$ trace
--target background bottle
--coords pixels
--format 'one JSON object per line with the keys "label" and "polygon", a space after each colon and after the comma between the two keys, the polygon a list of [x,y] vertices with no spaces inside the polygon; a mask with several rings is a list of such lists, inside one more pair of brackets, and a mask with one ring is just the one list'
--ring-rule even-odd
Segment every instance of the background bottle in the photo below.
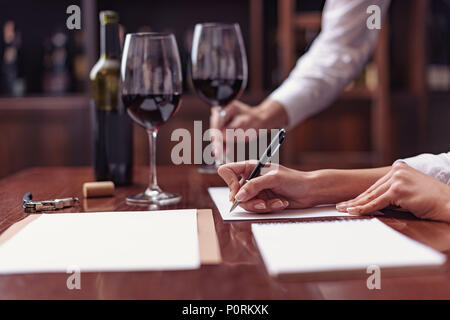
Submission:
{"label": "background bottle", "polygon": [[3,26],[3,52],[1,58],[0,89],[1,93],[12,96],[24,96],[26,89],[25,79],[21,77],[20,62],[21,56],[20,52],[21,46],[21,37],[20,33],[16,28],[15,22],[9,19]]}
{"label": "background bottle", "polygon": [[133,158],[132,149],[133,145],[132,136],[132,121],[126,113],[119,96],[120,92],[120,57],[121,53],[119,37],[118,14],[111,11],[102,11],[100,15],[101,35],[101,55],[99,60],[91,70],[90,75],[93,99],[93,120],[94,168],[96,181],[111,180],[117,185],[127,185],[132,183],[132,168]]}
{"label": "background bottle", "polygon": [[66,94],[70,89],[70,73],[68,67],[68,53],[67,44],[68,40],[66,34],[60,30],[53,33],[51,37],[44,42],[44,59],[43,64],[44,70],[42,80],[42,88],[44,93],[51,94]]}

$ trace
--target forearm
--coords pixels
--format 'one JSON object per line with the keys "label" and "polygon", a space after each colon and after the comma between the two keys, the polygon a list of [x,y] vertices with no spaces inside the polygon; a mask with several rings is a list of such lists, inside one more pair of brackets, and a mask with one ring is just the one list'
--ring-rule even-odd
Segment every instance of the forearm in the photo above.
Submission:
{"label": "forearm", "polygon": [[[271,99],[278,101],[286,108],[289,120],[288,127],[291,128],[315,114],[319,113],[331,104],[340,94],[347,84],[359,74],[373,51],[377,41],[379,30],[367,28],[367,9],[373,1],[365,0],[353,1],[327,0],[322,15],[322,24],[321,31],[308,50],[298,61],[286,80],[270,95]],[[390,0],[380,0],[376,2],[381,11],[382,18],[386,15]]]}
{"label": "forearm", "polygon": [[310,186],[309,189],[311,194],[309,195],[313,201],[312,205],[330,204],[334,204],[354,198],[366,190],[389,171],[391,167],[381,167],[383,168],[348,170],[341,170],[329,169],[313,171],[309,173]]}

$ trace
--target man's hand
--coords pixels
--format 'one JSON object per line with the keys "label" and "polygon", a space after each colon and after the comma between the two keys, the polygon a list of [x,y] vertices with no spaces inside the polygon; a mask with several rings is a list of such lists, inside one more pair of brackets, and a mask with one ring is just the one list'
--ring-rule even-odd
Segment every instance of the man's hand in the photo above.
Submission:
{"label": "man's hand", "polygon": [[230,201],[237,200],[241,201],[240,206],[246,210],[259,213],[263,213],[282,210],[288,208],[302,208],[311,207],[312,205],[308,190],[310,189],[309,176],[307,172],[298,171],[281,166],[273,164],[262,169],[261,176],[254,178],[241,187],[242,183],[249,175],[257,163],[256,161],[246,161],[244,162],[232,163],[224,165],[219,168],[218,173],[224,180],[230,189]]}
{"label": "man's hand", "polygon": [[340,203],[336,206],[339,211],[363,215],[385,208],[391,205],[400,207],[407,210],[420,218],[445,221],[450,223],[450,187],[439,181],[412,168],[404,163],[398,163],[384,176],[368,189],[353,200]]}
{"label": "man's hand", "polygon": [[260,129],[277,129],[285,127],[288,123],[287,114],[283,106],[276,101],[268,99],[258,106],[252,107],[236,100],[232,102],[227,106],[225,108],[226,114],[224,118],[220,114],[220,107],[213,107],[210,119],[210,127],[218,129],[222,131],[224,139],[226,139],[225,129],[241,129],[246,130],[252,128],[257,130]]}

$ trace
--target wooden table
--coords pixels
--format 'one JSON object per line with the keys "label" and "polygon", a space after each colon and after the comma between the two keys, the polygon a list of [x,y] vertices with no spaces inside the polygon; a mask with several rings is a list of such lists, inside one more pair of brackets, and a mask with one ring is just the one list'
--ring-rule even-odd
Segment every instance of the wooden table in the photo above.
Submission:
{"label": "wooden table", "polygon": [[[366,286],[366,278],[351,278],[321,281],[277,280],[268,276],[258,251],[255,247],[250,230],[251,222],[223,222],[207,192],[207,187],[224,185],[218,176],[198,174],[194,167],[160,167],[157,172],[162,188],[183,194],[183,201],[176,208],[212,208],[223,259],[222,264],[206,266],[194,271],[143,272],[116,272],[86,273],[81,275],[81,290],[68,290],[66,286],[67,274],[33,274],[0,276],[0,299],[14,299],[18,298],[35,299],[61,298],[66,299],[324,299],[431,299],[450,298],[450,269],[440,273],[390,277],[381,274],[381,290],[368,290]],[[83,182],[92,180],[91,168],[79,167],[62,168],[58,167],[42,167],[29,169],[10,176],[0,181],[0,233],[25,216],[21,207],[22,196],[26,192],[31,191],[35,199],[47,199],[68,196],[78,196],[82,198],[81,189]],[[401,232],[449,255],[450,251],[450,225],[445,223],[417,220],[406,215],[405,217],[383,217],[382,221]],[[124,201],[125,196],[143,190],[147,181],[147,168],[135,168],[134,186],[117,189],[115,198],[81,200],[81,208],[66,209],[62,212],[126,210],[136,210],[136,207],[128,207]]]}

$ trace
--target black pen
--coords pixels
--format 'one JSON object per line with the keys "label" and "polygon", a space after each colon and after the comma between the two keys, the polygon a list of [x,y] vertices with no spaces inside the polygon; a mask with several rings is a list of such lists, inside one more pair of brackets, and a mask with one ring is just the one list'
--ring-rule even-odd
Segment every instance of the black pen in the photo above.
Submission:
{"label": "black pen", "polygon": [[[285,129],[280,129],[276,137],[275,137],[262,156],[253,170],[244,182],[243,185],[252,179],[259,175],[261,170],[265,165],[273,156],[278,150],[284,141],[286,133]],[[239,205],[240,201],[235,200],[229,212],[230,213]]]}

